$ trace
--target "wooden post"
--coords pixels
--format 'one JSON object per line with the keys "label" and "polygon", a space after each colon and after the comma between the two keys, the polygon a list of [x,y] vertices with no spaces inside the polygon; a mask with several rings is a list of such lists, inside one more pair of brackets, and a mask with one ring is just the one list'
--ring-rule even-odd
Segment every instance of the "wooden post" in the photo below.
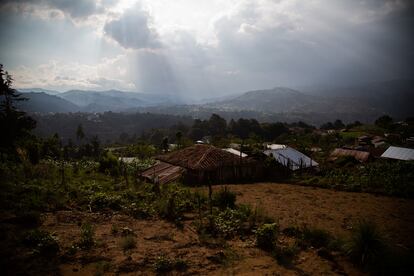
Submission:
{"label": "wooden post", "polygon": [[209,203],[210,215],[214,214],[213,213],[213,209],[212,196],[212,188],[210,176],[209,177],[208,185],[209,193]]}

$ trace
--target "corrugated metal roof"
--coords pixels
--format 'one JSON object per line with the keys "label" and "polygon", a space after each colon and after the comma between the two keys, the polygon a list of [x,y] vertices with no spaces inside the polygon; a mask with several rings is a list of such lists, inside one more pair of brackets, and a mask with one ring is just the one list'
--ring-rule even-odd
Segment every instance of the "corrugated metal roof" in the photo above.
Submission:
{"label": "corrugated metal roof", "polygon": [[235,155],[240,157],[240,153],[243,158],[248,156],[247,154],[243,153],[242,153],[238,150],[231,148],[228,148],[224,149],[224,150],[233,154],[235,154]]}
{"label": "corrugated metal roof", "polygon": [[158,163],[144,171],[141,175],[145,178],[153,182],[158,182],[156,183],[164,184],[172,182],[180,178],[185,171],[185,169],[181,167],[172,165],[164,162],[158,161]]}
{"label": "corrugated metal roof", "polygon": [[263,152],[268,156],[272,155],[276,160],[276,161],[292,170],[296,170],[302,168],[307,168],[316,166],[320,165],[315,161],[311,159],[311,158],[300,152],[290,147],[285,146],[284,148],[274,149],[270,149]]}
{"label": "corrugated metal roof", "polygon": [[363,151],[347,149],[337,148],[335,149],[334,149],[330,155],[330,159],[335,159],[341,156],[352,156],[356,159],[361,162],[366,162],[369,158],[371,153]]}
{"label": "corrugated metal roof", "polygon": [[383,158],[388,158],[402,160],[414,160],[414,149],[399,147],[391,146],[380,156]]}

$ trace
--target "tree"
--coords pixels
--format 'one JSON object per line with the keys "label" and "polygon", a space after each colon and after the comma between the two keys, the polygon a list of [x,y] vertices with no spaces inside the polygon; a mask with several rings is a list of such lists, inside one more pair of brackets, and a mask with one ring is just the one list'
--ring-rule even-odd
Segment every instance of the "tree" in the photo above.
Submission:
{"label": "tree", "polygon": [[3,69],[3,65],[0,63],[0,97],[1,101],[0,106],[0,124],[2,135],[0,135],[0,151],[6,153],[16,153],[16,147],[23,141],[31,136],[31,130],[35,128],[36,122],[31,117],[27,116],[25,112],[18,110],[16,103],[27,99],[22,97],[16,90],[12,88],[13,79],[9,73]]}
{"label": "tree", "polygon": [[332,122],[328,122],[323,124],[320,126],[320,128],[325,130],[334,129],[334,124],[333,126]]}
{"label": "tree", "polygon": [[380,117],[375,121],[375,125],[377,126],[388,130],[391,129],[393,123],[393,119],[389,116],[387,115],[385,115]]}
{"label": "tree", "polygon": [[92,153],[93,157],[98,158],[100,156],[101,152],[101,148],[100,141],[97,135],[93,136],[90,142],[92,149]]}
{"label": "tree", "polygon": [[176,142],[178,146],[178,148],[180,148],[182,144],[182,136],[183,136],[181,131],[178,131],[176,134]]}
{"label": "tree", "polygon": [[212,114],[208,122],[208,124],[209,134],[213,136],[221,136],[225,135],[226,130],[227,126],[227,123],[225,119],[216,114]]}
{"label": "tree", "polygon": [[162,146],[161,144],[162,149],[164,152],[168,152],[169,144],[169,142],[168,137],[164,137],[162,141]]}
{"label": "tree", "polygon": [[82,124],[79,124],[77,128],[76,135],[77,138],[79,143],[84,139],[85,135],[83,129]]}
{"label": "tree", "polygon": [[344,123],[340,120],[338,118],[333,124],[335,129],[341,129],[345,127]]}

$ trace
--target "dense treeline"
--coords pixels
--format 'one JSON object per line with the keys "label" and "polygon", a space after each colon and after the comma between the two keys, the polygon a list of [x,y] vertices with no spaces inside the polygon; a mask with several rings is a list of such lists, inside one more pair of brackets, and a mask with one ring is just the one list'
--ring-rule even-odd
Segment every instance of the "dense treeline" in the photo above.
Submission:
{"label": "dense treeline", "polygon": [[33,115],[33,117],[38,123],[35,134],[42,137],[48,137],[57,133],[66,142],[70,139],[75,140],[76,131],[79,125],[83,126],[86,137],[98,136],[104,143],[112,143],[120,140],[124,140],[124,142],[136,140],[145,130],[161,128],[168,128],[176,124],[185,124],[190,125],[192,121],[191,117],[164,115],[160,114],[140,113],[120,113],[106,112],[101,114],[73,113],[60,113],[45,115]]}

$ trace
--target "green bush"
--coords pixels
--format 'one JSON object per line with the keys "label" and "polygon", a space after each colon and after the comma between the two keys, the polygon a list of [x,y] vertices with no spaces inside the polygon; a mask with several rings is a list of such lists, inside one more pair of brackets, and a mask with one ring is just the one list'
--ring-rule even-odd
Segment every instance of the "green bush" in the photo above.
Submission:
{"label": "green bush", "polygon": [[81,227],[80,240],[78,246],[83,249],[89,249],[93,246],[95,245],[94,235],[95,235],[94,229],[92,225],[89,223],[85,223],[81,225]]}
{"label": "green bush", "polygon": [[163,255],[162,255],[158,257],[157,258],[154,264],[154,268],[157,274],[164,274],[174,270],[180,271],[184,271],[187,270],[188,266],[187,262],[185,260],[181,259],[176,259],[174,260],[167,257]]}
{"label": "green bush", "polygon": [[103,173],[108,173],[112,176],[119,176],[121,171],[120,170],[120,164],[116,156],[115,156],[110,152],[105,152],[99,161],[99,171]]}
{"label": "green bush", "polygon": [[165,273],[173,270],[174,268],[174,264],[172,260],[167,257],[163,256],[159,256],[156,260],[154,264],[154,268],[157,273]]}
{"label": "green bush", "polygon": [[233,237],[235,234],[239,233],[243,226],[243,224],[247,219],[244,213],[237,210],[228,208],[218,213],[214,218],[213,216],[214,224],[214,229],[218,234],[222,235],[227,238]]}
{"label": "green bush", "polygon": [[260,248],[267,251],[271,251],[275,249],[277,239],[278,231],[278,226],[275,222],[271,224],[264,224],[257,229],[256,232],[256,245]]}
{"label": "green bush", "polygon": [[309,228],[308,226],[304,226],[301,230],[300,244],[303,248],[304,247],[312,246],[316,248],[327,247],[329,244],[331,240],[331,235],[326,231],[322,229],[314,228]]}
{"label": "green bush", "polygon": [[353,261],[363,266],[376,261],[384,254],[386,246],[384,238],[375,224],[371,222],[363,220],[359,222],[353,230],[351,238],[346,245],[346,251]]}
{"label": "green bush", "polygon": [[285,247],[276,246],[274,252],[273,251],[274,256],[278,262],[280,264],[286,266],[291,265],[293,261],[296,257],[300,250],[299,249],[297,245],[298,244],[293,244],[293,245]]}
{"label": "green bush", "polygon": [[114,210],[120,210],[122,207],[122,200],[120,195],[113,195],[103,192],[96,192],[90,196],[90,207],[94,210],[101,210],[107,208]]}
{"label": "green bush", "polygon": [[188,211],[193,211],[194,207],[191,194],[189,190],[179,186],[180,185],[169,184],[168,186],[164,186],[161,192],[161,196],[157,202],[157,209],[159,216],[173,222],[178,222],[182,220],[184,213]]}
{"label": "green bush", "polygon": [[237,195],[226,188],[228,187],[225,187],[221,189],[221,190],[214,194],[213,199],[213,204],[218,207],[222,209],[231,208],[235,208],[236,196]]}
{"label": "green bush", "polygon": [[26,235],[23,240],[23,243],[27,246],[31,247],[38,252],[43,255],[52,256],[57,254],[59,250],[59,246],[56,238],[45,231],[37,229],[30,231],[26,234]]}

